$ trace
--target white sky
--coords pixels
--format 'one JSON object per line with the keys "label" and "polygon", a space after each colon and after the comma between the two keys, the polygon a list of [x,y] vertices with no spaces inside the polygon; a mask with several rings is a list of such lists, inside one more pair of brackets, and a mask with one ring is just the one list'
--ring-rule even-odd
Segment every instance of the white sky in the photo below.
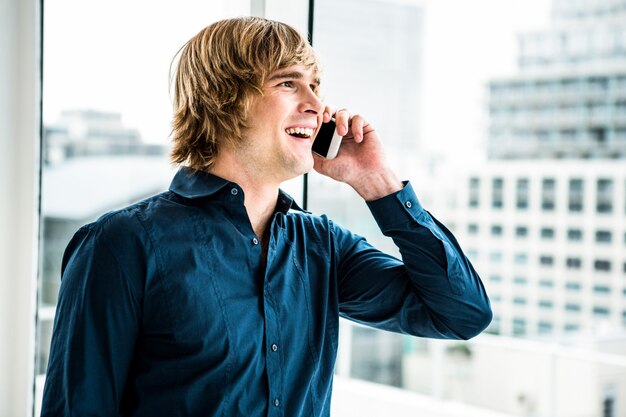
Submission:
{"label": "white sky", "polygon": [[[49,123],[56,119],[61,110],[83,108],[121,112],[126,126],[138,128],[146,141],[165,142],[170,129],[171,107],[168,89],[168,72],[171,59],[184,42],[209,23],[218,18],[248,14],[249,0],[207,1],[178,0],[174,2],[159,2],[143,0],[87,2],[80,0],[58,0],[46,3],[44,37],[44,122]],[[489,78],[515,72],[517,48],[516,32],[546,28],[549,22],[549,0],[422,0],[425,7],[423,87],[422,142],[428,150],[460,155],[477,150],[484,142],[486,108],[484,86]]]}

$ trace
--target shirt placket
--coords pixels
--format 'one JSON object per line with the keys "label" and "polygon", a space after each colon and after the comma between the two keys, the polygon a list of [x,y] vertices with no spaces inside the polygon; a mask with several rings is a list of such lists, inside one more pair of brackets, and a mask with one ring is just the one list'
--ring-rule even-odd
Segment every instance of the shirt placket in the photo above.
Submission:
{"label": "shirt placket", "polygon": [[266,367],[268,378],[269,393],[268,404],[268,416],[276,417],[284,415],[284,395],[282,360],[282,346],[280,334],[280,319],[278,312],[277,300],[272,291],[272,282],[267,272],[275,256],[277,250],[281,250],[278,244],[280,240],[280,226],[279,228],[273,220],[271,227],[271,233],[267,256],[267,265],[263,283],[263,294],[265,321],[265,335],[266,347],[265,351],[266,359]]}

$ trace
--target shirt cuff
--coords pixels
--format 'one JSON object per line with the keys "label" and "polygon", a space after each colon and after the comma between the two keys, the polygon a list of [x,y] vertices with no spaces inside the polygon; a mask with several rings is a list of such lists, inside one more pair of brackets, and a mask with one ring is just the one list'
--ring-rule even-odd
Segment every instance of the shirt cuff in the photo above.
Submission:
{"label": "shirt cuff", "polygon": [[421,224],[432,222],[429,215],[424,209],[418,199],[409,181],[403,181],[404,188],[399,191],[376,200],[367,202],[369,208],[379,227],[383,233],[400,228],[404,229],[408,223],[416,221]]}

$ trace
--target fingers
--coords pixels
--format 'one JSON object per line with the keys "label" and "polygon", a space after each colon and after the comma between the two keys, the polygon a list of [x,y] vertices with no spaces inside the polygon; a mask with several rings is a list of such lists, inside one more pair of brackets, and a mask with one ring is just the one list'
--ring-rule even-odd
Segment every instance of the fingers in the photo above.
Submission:
{"label": "fingers", "polygon": [[347,136],[351,133],[355,141],[359,143],[363,140],[364,134],[364,128],[368,124],[362,116],[358,115],[351,116],[350,112],[346,109],[341,109],[337,110],[332,106],[326,105],[323,118],[325,123],[330,119],[330,115],[334,116],[338,134],[342,136]]}
{"label": "fingers", "polygon": [[360,143],[363,139],[363,131],[365,123],[366,123],[363,117],[359,115],[354,115],[351,120],[351,129],[355,142]]}
{"label": "fingers", "polygon": [[321,122],[325,123],[329,122],[331,120],[332,116],[335,112],[335,108],[333,106],[327,105],[326,104],[323,114],[323,121]]}
{"label": "fingers", "polygon": [[347,109],[341,109],[334,112],[335,121],[338,134],[342,136],[346,136],[348,134],[349,130],[350,114]]}

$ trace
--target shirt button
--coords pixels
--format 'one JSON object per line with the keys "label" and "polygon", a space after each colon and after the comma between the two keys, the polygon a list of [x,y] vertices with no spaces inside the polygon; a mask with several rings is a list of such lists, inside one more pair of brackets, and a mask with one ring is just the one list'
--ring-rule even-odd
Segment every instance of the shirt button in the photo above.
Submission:
{"label": "shirt button", "polygon": [[231,190],[231,194],[233,195],[237,195],[238,194],[238,190],[236,188],[232,188]]}
{"label": "shirt button", "polygon": [[279,399],[275,399],[274,402],[275,407],[277,407],[281,404],[280,403]]}
{"label": "shirt button", "polygon": [[410,209],[412,206],[412,205],[411,201],[406,201],[405,204],[406,207]]}
{"label": "shirt button", "polygon": [[276,352],[278,350],[278,346],[276,344],[272,344],[271,348],[272,350],[272,351]]}
{"label": "shirt button", "polygon": [[257,238],[256,237],[252,239],[252,243],[255,245],[257,245],[259,242]]}

